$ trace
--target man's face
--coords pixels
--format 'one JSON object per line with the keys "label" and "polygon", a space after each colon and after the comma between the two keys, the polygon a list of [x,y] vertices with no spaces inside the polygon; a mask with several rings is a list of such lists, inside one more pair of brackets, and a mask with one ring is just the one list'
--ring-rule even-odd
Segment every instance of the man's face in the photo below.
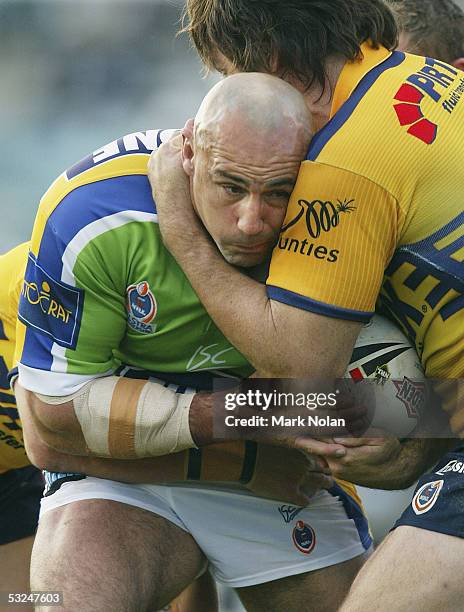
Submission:
{"label": "man's face", "polygon": [[192,160],[191,189],[194,207],[202,222],[226,260],[233,265],[244,267],[254,266],[264,261],[277,240],[291,193],[295,183],[301,161],[305,153],[305,142],[302,137],[281,138],[277,135],[267,137],[256,134],[229,131],[217,135],[205,146],[196,145]]}

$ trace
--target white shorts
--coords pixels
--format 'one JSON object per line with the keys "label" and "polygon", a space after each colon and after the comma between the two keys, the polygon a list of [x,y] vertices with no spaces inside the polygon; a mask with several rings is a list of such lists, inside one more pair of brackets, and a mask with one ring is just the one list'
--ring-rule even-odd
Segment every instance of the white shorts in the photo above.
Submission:
{"label": "white shorts", "polygon": [[51,487],[41,503],[41,516],[50,510],[77,501],[91,499],[107,499],[138,507],[163,517],[191,534],[209,561],[211,573],[218,582],[233,587],[243,587],[262,583],[288,576],[312,571],[345,561],[360,555],[370,548],[372,542],[366,518],[355,499],[337,484],[331,490],[318,492],[305,509],[255,497],[246,490],[194,485],[136,485],[89,477],[69,481],[70,475],[46,474],[46,479]]}

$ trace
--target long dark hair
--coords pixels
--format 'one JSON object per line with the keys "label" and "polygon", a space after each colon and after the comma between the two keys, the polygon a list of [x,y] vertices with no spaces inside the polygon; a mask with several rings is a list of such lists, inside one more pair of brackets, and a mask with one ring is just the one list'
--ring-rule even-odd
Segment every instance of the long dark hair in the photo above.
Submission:
{"label": "long dark hair", "polygon": [[267,72],[280,76],[293,75],[307,88],[316,81],[325,86],[325,64],[328,57],[337,56],[352,60],[359,57],[361,44],[369,39],[376,49],[380,44],[391,50],[397,45],[398,31],[393,13],[383,0],[187,0],[184,13],[184,26],[182,31],[188,33],[202,60],[210,68],[221,69],[219,52],[229,60],[237,70]]}

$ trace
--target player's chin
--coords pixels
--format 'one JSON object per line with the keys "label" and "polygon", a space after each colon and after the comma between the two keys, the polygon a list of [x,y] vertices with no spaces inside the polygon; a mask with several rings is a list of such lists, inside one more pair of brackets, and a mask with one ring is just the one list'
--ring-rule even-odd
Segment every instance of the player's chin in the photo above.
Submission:
{"label": "player's chin", "polygon": [[248,268],[256,266],[264,261],[269,253],[269,249],[263,249],[262,251],[249,253],[229,250],[222,251],[222,255],[223,255],[227,262],[234,266]]}

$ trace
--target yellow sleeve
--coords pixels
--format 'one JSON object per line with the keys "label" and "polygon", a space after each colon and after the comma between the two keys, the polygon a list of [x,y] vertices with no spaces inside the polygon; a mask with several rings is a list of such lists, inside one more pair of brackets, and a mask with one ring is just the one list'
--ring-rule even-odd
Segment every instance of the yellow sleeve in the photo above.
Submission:
{"label": "yellow sleeve", "polygon": [[0,473],[10,469],[19,468],[29,464],[24,447],[21,425],[14,395],[9,385],[7,373],[14,367],[15,334],[18,303],[29,245],[24,243],[0,257]]}
{"label": "yellow sleeve", "polygon": [[399,216],[399,209],[395,198],[379,185],[355,173],[325,164],[305,160],[301,167],[299,176],[291,198],[279,241],[273,253],[267,285],[268,296],[272,299],[324,315],[363,322],[372,316],[385,269],[397,243]]}

